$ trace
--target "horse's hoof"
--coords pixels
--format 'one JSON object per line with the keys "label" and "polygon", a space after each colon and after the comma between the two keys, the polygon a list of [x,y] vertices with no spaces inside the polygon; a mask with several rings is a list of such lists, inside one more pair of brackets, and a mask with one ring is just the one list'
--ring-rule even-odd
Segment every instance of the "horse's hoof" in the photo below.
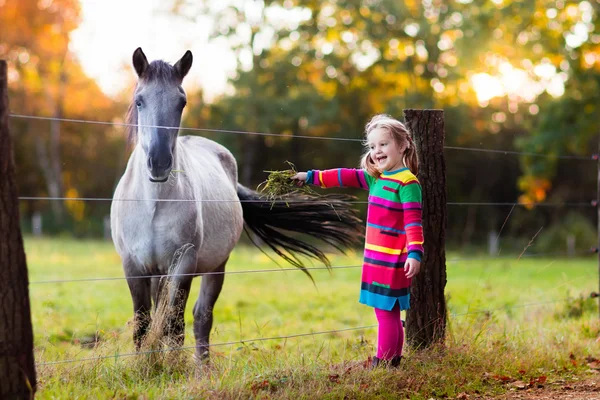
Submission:
{"label": "horse's hoof", "polygon": [[209,351],[207,350],[199,354],[196,352],[194,353],[193,358],[194,362],[199,365],[208,365],[210,360]]}

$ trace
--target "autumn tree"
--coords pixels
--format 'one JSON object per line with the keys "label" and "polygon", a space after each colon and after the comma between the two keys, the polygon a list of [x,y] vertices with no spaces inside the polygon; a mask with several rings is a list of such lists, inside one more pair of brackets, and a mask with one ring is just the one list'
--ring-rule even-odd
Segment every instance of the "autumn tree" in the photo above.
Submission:
{"label": "autumn tree", "polygon": [[[118,117],[122,118],[125,111],[123,106],[105,95],[94,81],[85,75],[76,57],[69,48],[70,34],[80,23],[79,1],[75,0],[37,1],[33,0],[6,0],[0,3],[0,58],[7,58],[9,73],[9,89],[13,114],[54,118],[50,120],[11,118],[10,123],[15,136],[16,161],[19,166],[18,181],[22,194],[28,196],[73,197],[101,197],[110,196],[124,158],[121,130],[99,125],[67,123],[55,119],[66,118],[86,120],[110,121]],[[55,218],[64,222],[57,225],[65,227],[64,215],[70,221],[80,222],[89,217],[98,209],[102,214],[108,213],[106,205],[71,201],[51,201],[47,204],[40,201],[22,203],[25,214],[42,210],[49,205]],[[107,159],[104,154],[115,154]]]}

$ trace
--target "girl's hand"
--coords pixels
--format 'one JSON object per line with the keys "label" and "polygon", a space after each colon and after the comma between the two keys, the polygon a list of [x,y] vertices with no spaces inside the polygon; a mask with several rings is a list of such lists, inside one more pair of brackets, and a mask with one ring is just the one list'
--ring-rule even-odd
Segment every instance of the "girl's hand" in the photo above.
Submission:
{"label": "girl's hand", "polygon": [[307,173],[305,172],[299,172],[290,178],[290,179],[294,180],[297,186],[303,186],[306,182],[307,177]]}
{"label": "girl's hand", "polygon": [[410,258],[405,262],[406,276],[407,278],[411,278],[415,276],[419,273],[420,269],[421,262],[415,259],[411,258]]}

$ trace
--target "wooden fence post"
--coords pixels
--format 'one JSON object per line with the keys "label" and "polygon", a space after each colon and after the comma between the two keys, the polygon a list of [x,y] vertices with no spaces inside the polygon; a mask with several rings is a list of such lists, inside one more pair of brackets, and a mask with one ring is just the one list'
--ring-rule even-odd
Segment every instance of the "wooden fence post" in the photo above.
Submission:
{"label": "wooden fence post", "polygon": [[28,275],[22,237],[19,222],[19,212],[16,180],[12,145],[8,127],[8,113],[7,62],[0,59],[0,296],[1,300],[0,313],[0,399],[32,399],[36,390],[36,375],[33,352],[33,336],[28,288]]}
{"label": "wooden fence post", "polygon": [[444,340],[446,327],[446,304],[444,294],[446,278],[445,234],[447,223],[447,202],[446,169],[444,151],[444,143],[445,139],[443,110],[422,110],[406,109],[404,113],[406,125],[412,133],[417,150],[419,162],[418,178],[422,186],[423,206],[424,253],[419,274],[413,280],[411,291],[411,307],[407,313],[406,328],[407,343],[412,347],[423,348]]}

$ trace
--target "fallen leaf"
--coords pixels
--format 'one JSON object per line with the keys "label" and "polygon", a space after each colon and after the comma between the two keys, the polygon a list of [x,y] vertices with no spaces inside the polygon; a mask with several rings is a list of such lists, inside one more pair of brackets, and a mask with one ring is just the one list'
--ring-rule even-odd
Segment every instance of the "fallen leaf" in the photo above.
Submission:
{"label": "fallen leaf", "polygon": [[508,382],[513,380],[510,377],[503,375],[504,376],[496,375],[493,377],[498,380],[504,382]]}
{"label": "fallen leaf", "polygon": [[520,390],[527,388],[529,386],[524,382],[519,380],[511,383],[510,382],[510,386]]}
{"label": "fallen leaf", "polygon": [[467,393],[461,392],[463,393],[458,394],[456,398],[458,400],[465,400],[469,399],[469,395]]}
{"label": "fallen leaf", "polygon": [[596,370],[600,369],[600,362],[596,360],[597,361],[592,361],[587,364],[588,367],[592,369],[596,369]]}

